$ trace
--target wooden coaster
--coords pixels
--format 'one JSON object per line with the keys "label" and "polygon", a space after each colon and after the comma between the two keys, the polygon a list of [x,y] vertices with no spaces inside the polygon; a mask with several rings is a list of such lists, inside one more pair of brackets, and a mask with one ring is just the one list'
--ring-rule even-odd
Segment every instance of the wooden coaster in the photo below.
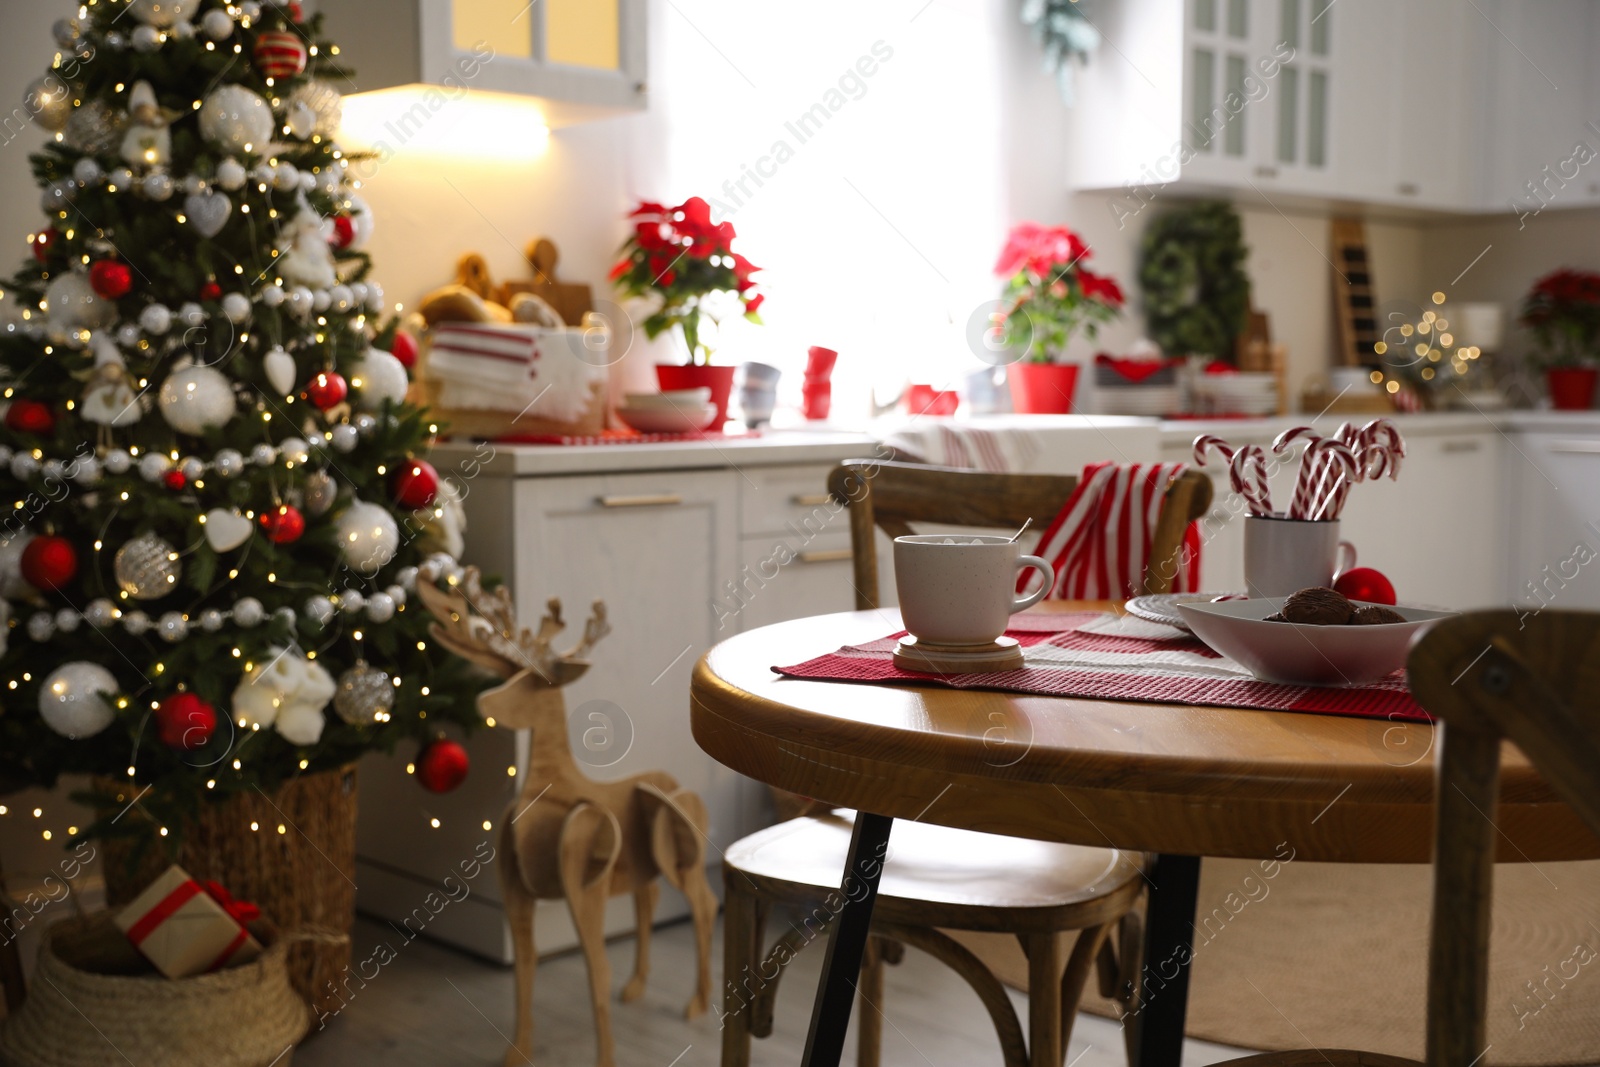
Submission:
{"label": "wooden coaster", "polygon": [[954,646],[921,642],[909,635],[899,641],[893,656],[894,665],[903,670],[947,674],[982,673],[1020,669],[1025,665],[1019,642],[1013,638],[1002,636],[991,644],[974,646]]}

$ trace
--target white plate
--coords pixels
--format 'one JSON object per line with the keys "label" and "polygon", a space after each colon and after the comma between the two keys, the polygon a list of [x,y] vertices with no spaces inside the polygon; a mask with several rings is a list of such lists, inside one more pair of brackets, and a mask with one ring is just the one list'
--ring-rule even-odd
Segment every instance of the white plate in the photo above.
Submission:
{"label": "white plate", "polygon": [[1177,609],[1178,603],[1209,602],[1225,596],[1244,596],[1243,593],[1196,592],[1190,593],[1148,595],[1132,598],[1125,603],[1124,608],[1127,613],[1143,620],[1162,624],[1188,632],[1190,628]]}
{"label": "white plate", "polygon": [[[1207,603],[1184,603],[1176,606],[1194,634],[1214,650],[1250,670],[1259,679],[1290,684],[1324,686],[1348,686],[1377,682],[1404,665],[1414,635],[1436,621],[1456,613],[1408,606],[1392,607],[1406,622],[1380,625],[1312,625],[1265,621],[1266,617],[1280,611],[1286,598],[1278,597]],[[1352,601],[1353,606],[1366,606],[1366,602]]]}
{"label": "white plate", "polygon": [[701,388],[655,393],[631,393],[625,394],[623,407],[631,409],[660,408],[690,409],[710,402],[711,390],[707,388]]}
{"label": "white plate", "polygon": [[691,433],[708,429],[716,416],[716,406],[708,404],[678,408],[656,407],[639,408],[619,407],[616,412],[619,418],[630,427],[642,433]]}

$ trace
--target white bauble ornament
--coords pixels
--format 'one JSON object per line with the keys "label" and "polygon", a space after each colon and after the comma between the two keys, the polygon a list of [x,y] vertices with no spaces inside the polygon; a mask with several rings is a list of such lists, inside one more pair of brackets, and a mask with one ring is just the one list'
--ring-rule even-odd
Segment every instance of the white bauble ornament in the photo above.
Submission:
{"label": "white bauble ornament", "polygon": [[160,413],[168,424],[181,433],[198,434],[227,423],[235,413],[236,403],[231,382],[223,373],[210,366],[191,365],[177,369],[162,383],[158,399]]}
{"label": "white bauble ornament", "polygon": [[172,545],[155,534],[146,532],[137,536],[119,548],[113,558],[113,573],[120,590],[136,600],[159,599],[174,590],[182,572],[182,566]]}
{"label": "white bauble ornament", "polygon": [[186,302],[178,308],[177,316],[180,322],[187,326],[196,327],[204,324],[206,317],[204,310],[198,302]]}
{"label": "white bauble ornament", "polygon": [[139,458],[138,469],[141,477],[150,482],[154,482],[162,478],[172,468],[172,461],[165,454],[152,451],[146,453]]}
{"label": "white bauble ornament", "polygon": [[125,474],[132,466],[132,457],[126,449],[114,448],[107,451],[103,459],[106,470],[115,475]]}
{"label": "white bauble ornament", "polygon": [[76,19],[70,18],[56,20],[52,25],[52,35],[61,49],[74,50],[82,35],[82,26]]}
{"label": "white bauble ornament", "polygon": [[24,110],[36,123],[47,131],[58,132],[64,129],[73,111],[71,91],[63,80],[54,74],[47,74],[29,83],[24,94]]}
{"label": "white bauble ornament", "polygon": [[128,11],[139,21],[147,25],[163,29],[173,26],[178,20],[190,17],[199,5],[195,0],[131,0]]}
{"label": "white bauble ornament", "polygon": [[133,29],[130,39],[133,47],[136,51],[143,53],[151,53],[160,48],[163,39],[161,31],[150,25],[142,25]]}
{"label": "white bauble ornament", "polygon": [[323,289],[318,289],[313,294],[312,306],[314,311],[320,313],[328,310],[332,303],[332,299],[330,291]]}
{"label": "white bauble ornament", "polygon": [[260,299],[264,306],[273,309],[277,308],[283,304],[288,295],[280,285],[273,284],[266,287],[260,292]]}
{"label": "white bauble ornament", "polygon": [[280,161],[272,179],[272,186],[280,191],[289,191],[298,187],[299,181],[299,169],[287,161]]}
{"label": "white bauble ornament", "polygon": [[263,367],[269,383],[279,394],[287,396],[295,387],[298,371],[294,359],[282,347],[274,346],[263,358]]}
{"label": "white bauble ornament", "polygon": [[100,329],[109,327],[116,321],[117,311],[114,302],[104,299],[95,293],[86,275],[76,271],[68,271],[55,277],[46,288],[46,298],[50,325],[73,329]]}
{"label": "white bauble ornament", "polygon": [[251,152],[266,151],[275,125],[270,106],[262,97],[241,85],[230,84],[218,87],[207,96],[199,112],[200,129],[203,137],[219,149]]}
{"label": "white bauble ornament", "polygon": [[156,172],[146,176],[140,184],[140,189],[146,197],[155,202],[163,202],[171,198],[176,190],[175,183],[169,175],[163,172]]}
{"label": "white bauble ornament", "polygon": [[177,184],[178,189],[186,195],[197,193],[205,190],[206,184],[203,178],[196,174],[191,173],[183,177]]}
{"label": "white bauble ornament", "polygon": [[187,480],[192,482],[203,477],[205,466],[204,462],[195,456],[187,456],[180,460],[177,468]]}
{"label": "white bauble ornament", "polygon": [[331,443],[336,452],[347,453],[353,451],[359,442],[359,434],[354,426],[345,423],[335,426],[331,431]]}
{"label": "white bauble ornament", "polygon": [[383,623],[391,620],[394,616],[397,606],[393,598],[387,593],[379,592],[371,595],[366,601],[366,613],[369,620],[375,623]]}
{"label": "white bauble ornament", "polygon": [[369,411],[380,411],[385,401],[397,404],[404,400],[409,384],[409,379],[404,365],[390,353],[380,349],[373,348],[368,350],[363,359],[352,368],[350,384],[356,395],[357,407]]}
{"label": "white bauble ornament", "polygon": [[251,178],[264,190],[270,188],[276,176],[277,165],[263,160],[253,168],[250,173]]}
{"label": "white bauble ornament", "polygon": [[314,517],[326,513],[337,499],[338,487],[333,477],[325,469],[309,473],[306,477],[303,488],[304,503],[307,513]]}
{"label": "white bauble ornament", "polygon": [[340,596],[341,609],[346,614],[355,614],[361,611],[366,602],[364,595],[356,589],[346,589]]}
{"label": "white bauble ornament", "polygon": [[291,467],[296,464],[304,464],[309,458],[309,446],[305,440],[295,437],[286,438],[278,443],[279,457],[285,461]]}
{"label": "white bauble ornament", "polygon": [[323,596],[315,596],[307,600],[304,609],[305,615],[320,626],[326,626],[334,617],[336,610],[331,600]]}
{"label": "white bauble ornament", "polygon": [[221,41],[232,35],[235,24],[233,19],[223,9],[211,9],[201,18],[199,28],[202,35],[214,41]]}
{"label": "white bauble ornament", "polygon": [[216,166],[215,179],[217,185],[226,190],[235,191],[241,188],[247,179],[246,169],[236,160],[229,158],[222,161]]}
{"label": "white bauble ornament", "polygon": [[55,633],[55,623],[52,614],[48,612],[37,612],[29,618],[26,627],[28,635],[34,642],[41,642],[48,641]]}
{"label": "white bauble ornament", "polygon": [[288,303],[292,312],[302,317],[309,317],[312,311],[312,306],[314,297],[311,289],[303,285],[295,285],[288,292]]}
{"label": "white bauble ornament", "polygon": [[21,555],[35,535],[24,528],[0,540],[0,596],[8,600],[27,595],[32,591],[33,587],[21,577],[20,568]]}
{"label": "white bauble ornament", "polygon": [[345,560],[361,574],[370,576],[392,559],[399,545],[399,531],[393,516],[381,506],[356,500],[338,517],[337,540]]}
{"label": "white bauble ornament", "polygon": [[205,537],[209,545],[217,552],[228,552],[244,544],[252,534],[252,523],[238,512],[215,507],[205,514]]}
{"label": "white bauble ornament", "polygon": [[240,292],[231,292],[224,295],[221,302],[221,306],[224,316],[231,322],[235,324],[242,324],[249,319],[251,312],[251,303],[249,297]]}
{"label": "white bauble ornament", "polygon": [[108,697],[117,693],[120,687],[114,675],[104,667],[87,661],[74,661],[62,665],[45,678],[39,692],[39,708],[41,717],[50,729],[71,739],[88,738],[105,729],[114,720],[114,709]]}
{"label": "white bauble ornament", "polygon": [[254,0],[244,0],[239,5],[240,10],[244,17],[254,21],[259,19],[262,10],[260,4]]}
{"label": "white bauble ornament", "polygon": [[[133,172],[128,167],[117,167],[108,174],[108,191],[127,190],[131,188],[134,180]],[[116,187],[112,190],[109,187]]]}
{"label": "white bauble ornament", "polygon": [[[126,347],[136,347],[140,334],[140,328],[136,323],[126,322],[117,327],[116,344]],[[94,339],[98,351],[99,343],[104,336],[103,334],[97,334]]]}
{"label": "white bauble ornament", "polygon": [[158,336],[166,334],[171,327],[172,319],[172,311],[164,305],[156,304],[147,305],[140,313],[139,320],[139,326],[147,333]]}
{"label": "white bauble ornament", "polygon": [[76,181],[85,186],[96,183],[105,175],[100,165],[95,159],[86,156],[79,159],[73,166],[73,176]]}
{"label": "white bauble ornament", "polygon": [[83,619],[74,609],[67,608],[58,611],[55,615],[55,626],[59,632],[69,634],[75,632]]}
{"label": "white bauble ornament", "polygon": [[331,288],[328,293],[332,305],[336,310],[343,311],[349,309],[353,301],[353,290],[348,286],[341,284]]}
{"label": "white bauble ornament", "polygon": [[27,481],[37,474],[39,469],[39,462],[30,453],[17,453],[10,459],[9,468],[13,476],[20,481]]}

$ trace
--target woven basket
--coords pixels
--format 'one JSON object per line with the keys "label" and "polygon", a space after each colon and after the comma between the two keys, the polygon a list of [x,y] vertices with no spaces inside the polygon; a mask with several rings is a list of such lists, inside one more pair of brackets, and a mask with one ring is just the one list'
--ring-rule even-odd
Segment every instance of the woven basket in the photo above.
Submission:
{"label": "woven basket", "polygon": [[289,946],[284,939],[275,939],[257,961],[206,975],[174,981],[152,973],[106,912],[57,923],[45,933],[29,995],[19,1010],[0,1025],[0,1065],[7,1067],[101,1067],[109,1063],[160,1064],[204,1064],[210,1067],[285,1067],[310,1024],[306,1006],[291,986],[286,967]]}
{"label": "woven basket", "polygon": [[[184,830],[177,854],[154,845],[135,858],[135,848],[126,840],[112,839],[103,851],[108,905],[115,908],[132,900],[173,862],[181,865],[194,879],[218,881],[237,899],[257,903],[266,917],[283,929],[316,928],[348,934],[354,922],[355,831],[357,808],[355,765],[302,776],[287,783],[271,796],[259,791],[238,794],[218,803],[204,805],[200,821]],[[351,958],[348,938],[342,942],[298,943],[289,948],[288,973],[296,991],[317,1011],[337,1011],[343,1002],[338,987]],[[125,783],[101,782],[113,796],[130,788]]]}

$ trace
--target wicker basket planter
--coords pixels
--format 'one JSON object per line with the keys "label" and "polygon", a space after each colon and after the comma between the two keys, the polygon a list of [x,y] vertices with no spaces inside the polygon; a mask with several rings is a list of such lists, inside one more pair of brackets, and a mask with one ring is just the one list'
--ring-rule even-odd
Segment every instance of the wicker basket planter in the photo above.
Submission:
{"label": "wicker basket planter", "polygon": [[[105,913],[58,923],[45,933],[30,993],[17,1013],[0,1024],[0,1064],[4,1067],[96,1067],[125,1061],[136,1064],[204,1064],[210,1067],[285,1067],[311,1022],[304,1002],[291,986],[286,965],[290,946],[283,940],[273,940],[261,957],[249,964],[189,979],[171,980],[152,972]],[[264,929],[258,932],[265,944],[273,935]]]}
{"label": "wicker basket planter", "polygon": [[[108,905],[114,909],[131,900],[174,861],[197,879],[218,881],[237,899],[258,903],[265,917],[285,931],[312,929],[348,934],[353,924],[355,903],[355,831],[357,803],[355,764],[339,769],[304,775],[284,785],[273,795],[249,792],[206,806],[199,822],[186,831],[177,854],[151,847],[135,860],[130,844],[112,840],[103,851]],[[338,988],[351,956],[347,940],[297,943],[288,948],[288,973],[295,989],[317,1011],[337,1011],[342,1003]],[[127,786],[107,782],[111,790],[127,790]]]}

